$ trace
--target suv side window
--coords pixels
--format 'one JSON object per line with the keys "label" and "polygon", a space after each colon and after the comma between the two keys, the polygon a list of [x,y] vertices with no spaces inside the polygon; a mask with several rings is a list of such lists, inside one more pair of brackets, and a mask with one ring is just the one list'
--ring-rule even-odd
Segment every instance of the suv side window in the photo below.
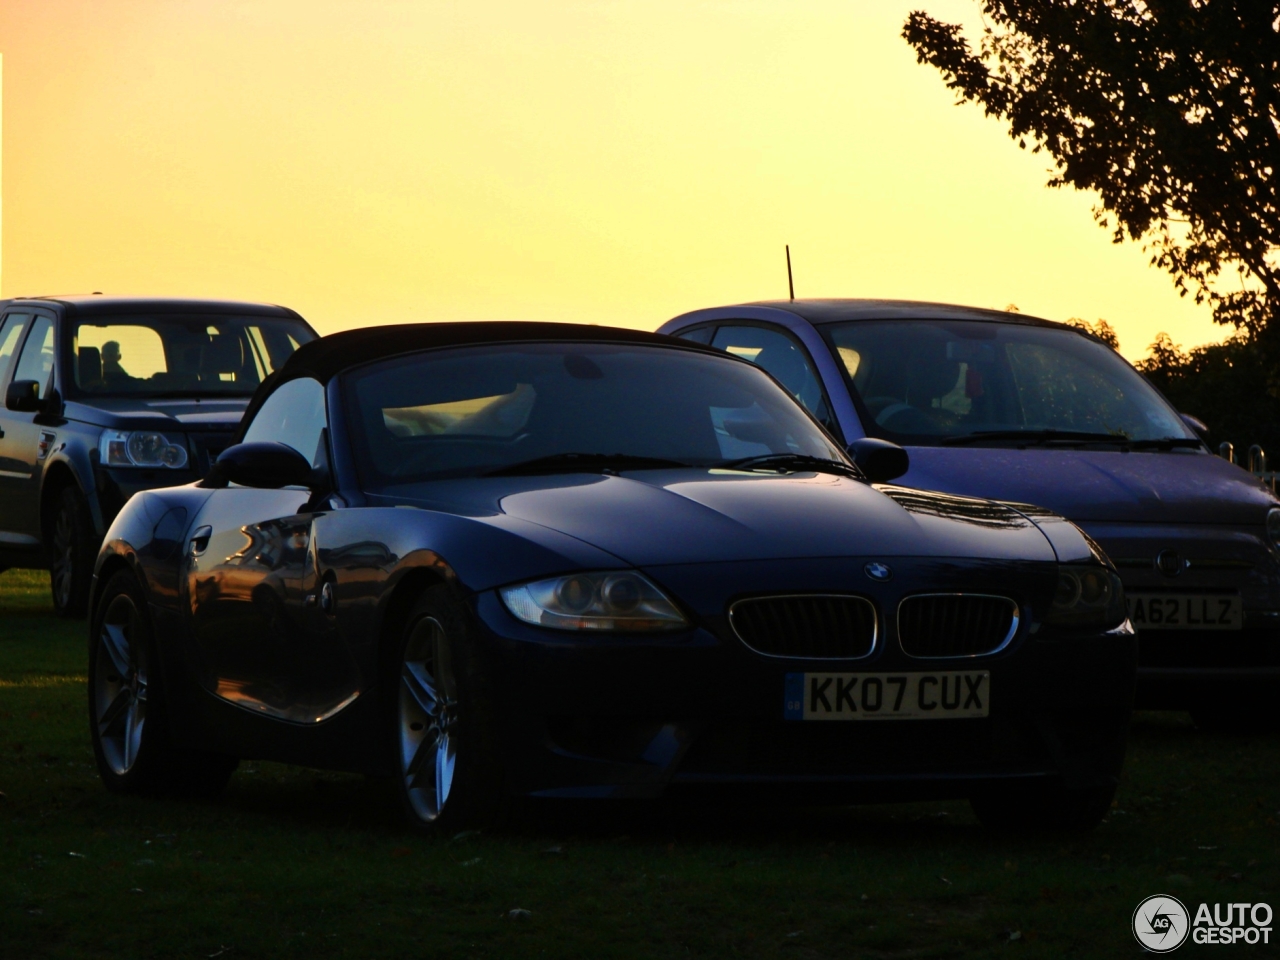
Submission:
{"label": "suv side window", "polygon": [[21,352],[13,381],[32,380],[39,384],[39,400],[44,398],[50,386],[50,378],[54,363],[54,326],[52,318],[45,316],[36,316]]}
{"label": "suv side window", "polygon": [[0,327],[0,387],[6,383],[8,372],[22,335],[30,318],[30,314],[9,314],[4,318],[3,323]]}
{"label": "suv side window", "polygon": [[326,458],[321,445],[327,422],[324,387],[316,380],[307,377],[288,381],[275,390],[257,411],[244,436],[244,442],[281,442],[293,448],[309,460],[314,467],[323,466]]}
{"label": "suv side window", "polygon": [[711,345],[756,363],[778,380],[813,416],[833,433],[839,435],[832,414],[816,372],[800,344],[782,331],[759,326],[719,326]]}

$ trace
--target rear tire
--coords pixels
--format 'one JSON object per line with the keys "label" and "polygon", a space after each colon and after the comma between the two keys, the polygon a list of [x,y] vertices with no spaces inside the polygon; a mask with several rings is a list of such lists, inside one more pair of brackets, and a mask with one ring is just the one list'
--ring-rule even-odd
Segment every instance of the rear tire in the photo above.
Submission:
{"label": "rear tire", "polygon": [[123,569],[111,577],[102,593],[90,627],[88,702],[92,743],[99,774],[106,788],[115,793],[202,797],[218,795],[239,763],[235,758],[199,751],[177,749],[173,746],[156,649],[143,591],[132,572]]}
{"label": "rear tire", "polygon": [[993,831],[1012,832],[1039,832],[1056,833],[1089,831],[1098,826],[1110,808],[1115,792],[1114,786],[1076,790],[1057,783],[996,787],[972,797],[970,803],[972,810],[984,827]]}
{"label": "rear tire", "polygon": [[87,609],[93,565],[96,554],[92,520],[87,502],[76,486],[66,486],[59,492],[48,540],[51,591],[55,610],[58,616],[75,619],[84,617]]}
{"label": "rear tire", "polygon": [[466,611],[447,586],[438,585],[425,590],[408,617],[385,678],[387,729],[395,753],[397,793],[410,826],[428,833],[450,832],[465,827],[494,826],[506,809],[495,712],[489,682]]}

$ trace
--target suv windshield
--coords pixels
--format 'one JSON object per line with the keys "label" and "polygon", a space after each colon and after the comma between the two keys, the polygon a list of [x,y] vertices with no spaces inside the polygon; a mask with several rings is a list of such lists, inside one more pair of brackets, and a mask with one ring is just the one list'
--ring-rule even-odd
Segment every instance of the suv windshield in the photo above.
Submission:
{"label": "suv windshield", "polygon": [[1062,439],[1073,442],[1165,441],[1182,447],[1199,444],[1179,416],[1135,369],[1108,347],[1069,330],[1000,322],[897,320],[826,325],[824,329],[852,385],[869,433],[907,446],[980,441],[983,434],[992,434],[990,441],[1011,444],[1023,439],[1053,440],[1055,434],[1075,434]]}
{"label": "suv windshield", "polygon": [[97,396],[163,395],[168,396],[248,396],[301,345],[315,336],[302,322],[274,318],[183,315],[166,317],[148,316],[97,318],[74,325],[72,349],[76,386],[81,392]]}
{"label": "suv windshield", "polygon": [[841,451],[803,410],[761,370],[735,359],[674,348],[588,343],[554,343],[481,347],[413,354],[348,373],[343,386],[361,474],[367,488],[427,479],[528,471],[573,472],[575,468],[619,470],[681,465],[716,466],[750,458],[783,455],[847,463]]}

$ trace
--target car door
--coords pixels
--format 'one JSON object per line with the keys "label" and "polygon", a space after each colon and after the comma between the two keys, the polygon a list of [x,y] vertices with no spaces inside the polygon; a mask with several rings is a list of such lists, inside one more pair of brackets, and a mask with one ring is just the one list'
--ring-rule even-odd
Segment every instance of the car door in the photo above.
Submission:
{"label": "car door", "polygon": [[[359,688],[358,672],[344,645],[338,641],[328,609],[321,609],[321,586],[317,573],[310,491],[301,487],[258,489],[231,485],[213,492],[193,522],[186,565],[191,627],[203,686],[221,699],[264,715],[306,724],[322,720],[353,699]],[[322,469],[327,462],[324,389],[317,381],[305,378],[284,382],[254,415],[244,442],[277,441],[293,447]]]}
{"label": "car door", "polygon": [[[0,416],[0,523],[4,539],[9,546],[36,548],[39,544],[40,524],[39,502],[40,462],[50,443],[41,444],[41,434],[53,432],[38,422],[41,418],[38,412],[9,410],[6,405]],[[54,386],[55,328],[54,317],[39,312],[26,311],[8,315],[0,332],[0,350],[9,350],[8,356],[0,355],[0,366],[12,367],[12,373],[4,379],[4,388],[19,380],[31,380],[39,383],[39,398],[43,400]],[[20,342],[16,363],[12,361],[14,349]]]}
{"label": "car door", "polygon": [[838,440],[842,435],[812,360],[802,345],[786,331],[770,324],[718,324],[710,345],[757,364],[773,376]]}

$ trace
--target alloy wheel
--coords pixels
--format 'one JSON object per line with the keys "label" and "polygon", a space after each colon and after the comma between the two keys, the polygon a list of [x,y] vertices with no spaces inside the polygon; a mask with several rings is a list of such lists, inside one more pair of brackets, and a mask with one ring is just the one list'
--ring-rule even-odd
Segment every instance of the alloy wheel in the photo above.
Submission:
{"label": "alloy wheel", "polygon": [[114,773],[119,776],[127,774],[136,763],[147,712],[147,672],[140,632],[140,612],[131,597],[123,594],[114,598],[108,607],[100,625],[94,674],[94,719],[104,758]]}
{"label": "alloy wheel", "polygon": [[457,711],[456,686],[449,662],[444,628],[435,618],[428,616],[418,620],[407,640],[401,667],[398,712],[401,773],[408,801],[417,816],[424,822],[431,822],[439,817],[451,793],[457,756]]}
{"label": "alloy wheel", "polygon": [[51,547],[52,560],[51,573],[51,582],[56,604],[61,608],[67,607],[71,602],[74,574],[75,552],[75,536],[74,521],[70,510],[65,507],[58,511],[54,526]]}

